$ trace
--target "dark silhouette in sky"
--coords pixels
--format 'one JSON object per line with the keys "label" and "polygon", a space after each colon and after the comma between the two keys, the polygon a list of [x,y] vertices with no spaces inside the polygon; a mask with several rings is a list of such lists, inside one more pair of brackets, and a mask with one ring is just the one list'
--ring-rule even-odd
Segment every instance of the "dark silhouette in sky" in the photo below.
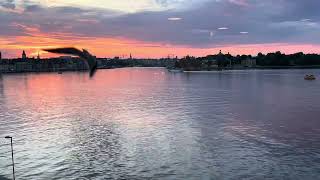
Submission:
{"label": "dark silhouette in sky", "polygon": [[97,63],[96,58],[87,51],[88,50],[83,49],[82,51],[78,49],[71,47],[67,47],[69,48],[59,48],[49,49],[45,49],[43,50],[51,53],[64,54],[74,55],[79,57],[83,59],[87,64],[89,68],[90,72],[90,77],[93,77],[94,73],[95,74],[97,67]]}

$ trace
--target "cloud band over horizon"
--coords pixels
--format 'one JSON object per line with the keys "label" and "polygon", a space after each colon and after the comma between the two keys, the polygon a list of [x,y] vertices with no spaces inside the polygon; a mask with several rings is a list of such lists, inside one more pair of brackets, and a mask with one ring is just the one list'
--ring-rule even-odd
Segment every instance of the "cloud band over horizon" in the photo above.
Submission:
{"label": "cloud band over horizon", "polygon": [[320,41],[319,37],[320,23],[320,14],[317,9],[320,4],[317,0],[302,1],[298,0],[271,0],[267,1],[257,0],[150,0],[124,0],[120,1],[110,0],[50,0],[2,0],[0,4],[0,50],[5,57],[19,57],[23,48],[33,55],[45,47],[72,46],[87,48],[100,57],[124,56],[131,53],[139,57],[163,57],[173,53],[178,56],[191,55],[199,56],[216,53],[219,49],[234,54],[256,54],[260,52],[265,53],[280,50],[286,53],[292,53],[300,51],[308,53],[320,53]]}

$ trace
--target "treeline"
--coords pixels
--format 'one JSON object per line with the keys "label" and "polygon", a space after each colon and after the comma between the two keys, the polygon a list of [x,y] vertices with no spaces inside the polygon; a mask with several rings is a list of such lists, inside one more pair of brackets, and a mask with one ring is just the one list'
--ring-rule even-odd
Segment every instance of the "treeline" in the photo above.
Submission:
{"label": "treeline", "polygon": [[233,56],[230,54],[224,54],[210,55],[203,57],[197,57],[187,56],[179,60],[175,64],[175,68],[180,68],[193,70],[218,68],[233,67],[245,64],[244,61],[250,60],[254,61],[256,66],[313,66],[320,65],[320,55],[316,54],[305,54],[301,52],[293,54],[288,55],[281,53],[279,50],[278,52],[265,54],[260,53],[256,56],[246,55],[241,55]]}
{"label": "treeline", "polygon": [[265,55],[261,53],[260,53],[255,57],[257,61],[257,65],[262,66],[305,66],[320,65],[320,55],[316,54],[305,54],[301,52],[293,54],[287,55],[283,54],[279,51],[274,53],[269,53]]}
{"label": "treeline", "polygon": [[250,55],[241,55],[233,56],[230,54],[218,54],[216,55],[210,55],[203,57],[199,57],[187,56],[175,62],[175,68],[181,68],[185,70],[206,70],[221,69],[238,65],[241,65],[242,61],[255,58]]}

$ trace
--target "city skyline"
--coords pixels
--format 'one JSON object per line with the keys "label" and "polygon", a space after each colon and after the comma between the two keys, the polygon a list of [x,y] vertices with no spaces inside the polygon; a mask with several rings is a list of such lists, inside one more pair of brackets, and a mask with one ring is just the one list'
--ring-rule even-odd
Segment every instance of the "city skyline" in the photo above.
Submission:
{"label": "city skyline", "polygon": [[62,0],[31,0],[27,1],[17,0],[6,0],[0,3],[0,19],[2,23],[0,30],[0,49],[3,58],[11,58],[20,57],[23,48],[31,56],[37,56],[39,51],[42,57],[51,57],[56,55],[43,53],[40,49],[64,46],[74,46],[88,49],[100,57],[111,57],[131,54],[135,57],[156,58],[165,57],[170,54],[181,57],[186,55],[201,56],[218,53],[220,49],[225,53],[229,52],[234,55],[239,54],[250,54],[255,55],[259,52],[265,53],[279,51],[289,54],[301,51],[305,53],[320,53],[319,46],[320,41],[317,37],[317,33],[320,29],[319,22],[320,17],[317,8],[320,2],[313,0],[305,2],[294,0],[285,0],[279,1],[271,0],[267,2],[254,0],[193,0],[189,1],[183,0],[139,0],[135,1],[125,0],[119,2],[111,0],[103,1],[77,0],[70,0],[66,2]]}

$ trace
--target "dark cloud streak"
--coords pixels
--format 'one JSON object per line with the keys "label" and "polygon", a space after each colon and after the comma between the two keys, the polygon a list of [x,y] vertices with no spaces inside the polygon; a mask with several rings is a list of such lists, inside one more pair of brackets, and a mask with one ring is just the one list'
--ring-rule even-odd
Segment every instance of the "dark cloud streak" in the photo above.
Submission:
{"label": "dark cloud streak", "polygon": [[[0,21],[2,22],[0,30],[0,36],[20,35],[24,33],[23,30],[14,29],[10,24],[15,23],[22,23],[32,27],[39,27],[40,30],[47,33],[62,32],[79,34],[86,37],[118,37],[141,40],[149,42],[166,43],[176,45],[183,45],[195,47],[211,47],[219,45],[238,44],[288,43],[320,43],[320,39],[317,39],[317,33],[320,29],[319,23],[320,19],[320,15],[318,8],[320,5],[320,1],[316,0],[309,0],[305,1],[297,0],[271,0],[267,1],[251,0],[244,1],[247,5],[243,5],[226,0],[208,1],[201,5],[181,11],[173,9],[162,11],[149,11],[125,14],[125,13],[102,9],[84,9],[76,7],[43,7],[39,5],[27,3],[24,7],[24,12],[20,14],[4,12],[0,12]],[[16,6],[12,0],[8,0],[0,4],[1,7],[14,9]],[[156,1],[167,7],[173,1],[161,0]],[[182,19],[178,21],[168,21],[172,17],[178,17]],[[216,30],[220,27],[227,27],[230,28],[223,31]],[[194,33],[198,29],[208,33]],[[303,19],[311,19],[307,22],[300,21]],[[214,32],[214,36],[210,36],[210,32]],[[247,34],[242,34],[239,32],[250,32]]]}

